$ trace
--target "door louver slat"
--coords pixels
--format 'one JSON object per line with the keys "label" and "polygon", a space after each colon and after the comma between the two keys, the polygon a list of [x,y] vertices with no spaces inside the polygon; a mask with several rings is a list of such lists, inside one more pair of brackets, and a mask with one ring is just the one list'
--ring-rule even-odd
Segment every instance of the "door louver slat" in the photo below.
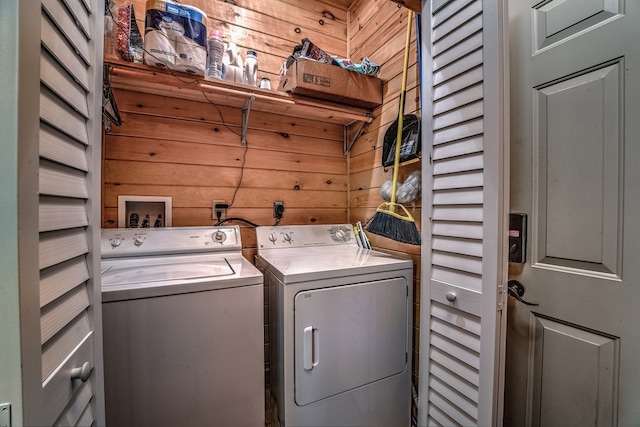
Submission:
{"label": "door louver slat", "polygon": [[79,199],[48,197],[41,197],[39,208],[39,231],[43,232],[81,227],[88,225],[88,218],[85,200]]}
{"label": "door louver slat", "polygon": [[451,90],[452,95],[434,103],[433,114],[440,114],[455,110],[461,105],[470,104],[483,98],[483,88],[481,84],[475,84],[477,85],[457,90],[458,91]]}
{"label": "door louver slat", "polygon": [[39,134],[40,138],[40,146],[39,153],[41,157],[85,172],[88,171],[87,157],[85,151],[86,145],[74,140],[61,132],[41,122]]}
{"label": "door louver slat", "polygon": [[480,336],[481,332],[480,318],[468,313],[452,312],[449,307],[436,303],[431,306],[431,314],[434,319],[438,319],[443,322],[448,327],[452,327],[456,329],[461,329],[473,335]]}
{"label": "door louver slat", "polygon": [[436,29],[445,22],[460,11],[465,9],[471,3],[478,3],[473,0],[443,0],[438,4],[434,2],[432,10],[432,28]]}
{"label": "door louver slat", "polygon": [[432,361],[448,369],[449,371],[454,372],[471,384],[478,386],[479,382],[478,372],[467,365],[456,359],[448,357],[447,355],[436,348],[431,348],[430,357]]}
{"label": "door louver slat", "polygon": [[478,152],[470,155],[461,156],[457,156],[454,158],[444,158],[434,161],[433,170],[434,175],[439,175],[459,173],[467,173],[470,171],[481,170],[483,167],[484,161],[482,153]]}
{"label": "door louver slat", "polygon": [[43,83],[60,98],[61,98],[85,118],[89,118],[88,108],[86,98],[86,92],[79,86],[75,82],[67,72],[59,66],[55,60],[44,50],[41,59],[41,78]]}
{"label": "door louver slat", "polygon": [[[89,402],[93,394],[93,391],[90,382],[87,382],[82,385],[80,390],[77,393],[72,403],[65,411],[56,422],[54,426],[67,426],[88,425],[79,423],[88,407],[90,410]],[[90,414],[92,419],[94,414]]]}
{"label": "door louver slat", "polygon": [[42,381],[44,382],[64,361],[83,340],[87,336],[91,333],[91,326],[87,312],[84,311],[62,330],[54,340],[51,340],[43,345],[42,356]]}
{"label": "door louver slat", "polygon": [[434,178],[434,190],[444,190],[468,188],[482,187],[484,183],[484,177],[482,171],[470,172],[462,174],[445,175]]}
{"label": "door louver slat", "polygon": [[78,421],[76,425],[79,427],[90,427],[93,425],[94,419],[93,411],[91,406],[87,405],[84,412],[83,413]]}
{"label": "door louver slat", "polygon": [[86,126],[86,119],[79,114],[66,103],[59,99],[49,90],[43,86],[41,92],[40,101],[41,115],[41,119],[51,125],[82,143],[89,144]]}
{"label": "door louver slat", "polygon": [[454,426],[456,422],[444,413],[437,407],[431,404],[429,404],[428,408],[429,416],[427,425],[431,427],[432,426],[438,427],[449,426]]}
{"label": "door louver slat", "polygon": [[[434,84],[435,84],[433,100],[436,101],[466,88],[482,82],[482,68],[478,67],[470,69],[469,65],[465,65],[463,69],[470,70],[463,73],[459,73],[459,70],[455,69],[456,73],[446,73],[442,72],[434,76]],[[478,66],[481,62],[481,55],[479,55]],[[439,78],[441,82],[435,82]],[[454,74],[451,76],[447,74]]]}
{"label": "door louver slat", "polygon": [[433,145],[435,146],[456,141],[475,136],[483,135],[482,134],[484,130],[482,119],[476,119],[460,124],[454,128],[441,130],[433,134]]}
{"label": "door louver slat", "polygon": [[475,118],[481,117],[483,113],[483,107],[482,102],[474,102],[474,103],[463,106],[453,111],[448,112],[434,118],[433,128],[436,130],[454,126]]}
{"label": "door louver slat", "polygon": [[473,2],[468,7],[461,9],[461,12],[457,13],[441,23],[440,25],[434,26],[433,33],[433,41],[436,42],[448,34],[454,31],[459,27],[481,13],[482,9],[480,2]]}
{"label": "door louver slat", "polygon": [[[482,48],[482,35],[478,33],[456,45],[452,49],[445,51],[440,55],[433,58],[433,62],[434,70],[439,70],[448,65],[452,65],[452,67],[459,67],[464,61],[465,57],[471,57],[474,52]],[[468,69],[461,69],[458,71],[463,72]],[[459,64],[452,64],[457,61],[461,62]],[[467,59],[471,62],[471,58]]]}
{"label": "door louver slat", "polygon": [[462,139],[445,144],[434,146],[432,155],[433,161],[441,160],[447,158],[461,156],[480,152],[483,150],[484,142],[482,136],[476,136],[466,139]]}
{"label": "door louver slat", "polygon": [[60,32],[72,46],[76,53],[86,64],[90,64],[89,55],[89,47],[86,41],[85,35],[81,28],[76,25],[74,18],[67,13],[66,6],[61,3],[57,0],[42,0],[42,4],[44,9],[52,20],[56,25]]}
{"label": "door louver slat", "polygon": [[[480,76],[478,81],[482,81],[482,68],[478,66],[482,65],[482,49],[478,49],[474,51],[450,64],[439,69],[435,72],[433,77],[434,87],[434,100],[438,100],[441,96],[437,95],[437,91],[440,89],[440,85],[450,80],[455,79],[459,76],[466,74],[472,74],[478,67]],[[468,80],[473,80],[470,76]]]}
{"label": "door louver slat", "polygon": [[477,370],[479,369],[479,359],[478,354],[461,345],[456,342],[436,333],[432,333],[430,341],[430,345],[445,353],[450,357],[458,360]]}
{"label": "door louver slat", "polygon": [[471,188],[469,189],[461,189],[443,190],[434,195],[433,202],[433,206],[444,205],[469,204],[483,204],[483,195],[482,188]]}
{"label": "door louver slat", "polygon": [[93,12],[92,3],[90,0],[82,0],[82,2],[84,6],[87,11],[87,12],[91,13]]}
{"label": "door louver slat", "polygon": [[434,383],[437,383],[436,390],[448,400],[462,402],[459,408],[463,410],[465,414],[477,420],[478,412],[478,392],[477,387],[474,387],[453,373],[443,368],[435,362],[430,365],[430,375],[432,376]]}
{"label": "door louver slat", "polygon": [[90,278],[86,263],[83,257],[77,257],[75,258],[41,271],[40,276],[40,304],[41,308],[78,286]]}
{"label": "door louver slat", "polygon": [[433,212],[432,219],[436,220],[463,221],[468,222],[481,222],[482,220],[483,211],[481,206],[471,206],[460,205],[456,206],[447,207],[435,206]]}
{"label": "door louver slat", "polygon": [[40,194],[64,197],[81,198],[86,199],[88,195],[85,172],[77,170],[68,167],[44,160],[40,160],[40,166],[39,189]]}
{"label": "door louver slat", "polygon": [[[453,404],[441,394],[438,392],[443,392],[444,385],[436,379],[432,379],[430,382],[431,391],[429,402],[433,405],[439,408],[442,412],[446,414],[455,422],[451,425],[456,426],[463,427],[476,425],[476,420],[467,414],[458,406]],[[461,399],[452,399],[456,401]]]}
{"label": "door louver slat", "polygon": [[67,9],[73,16],[75,23],[80,27],[84,34],[87,39],[91,39],[90,17],[88,8],[79,0],[63,0],[64,4],[66,5]]}
{"label": "door louver slat", "polygon": [[480,351],[480,337],[477,335],[464,329],[457,327],[436,317],[432,317],[430,326],[431,330],[443,336],[445,336],[461,345],[477,353]]}
{"label": "door louver slat", "polygon": [[40,264],[40,270],[87,253],[88,249],[87,239],[83,229],[73,229],[71,230],[56,231],[47,233],[41,233],[40,240],[40,249],[39,254]]}
{"label": "door louver slat", "polygon": [[453,238],[440,236],[434,236],[432,240],[432,249],[445,252],[457,253],[472,256],[480,257],[482,253],[482,242],[468,239]]}
{"label": "door louver slat", "polygon": [[432,233],[434,235],[468,238],[471,239],[482,239],[482,224],[469,224],[440,221],[433,224]]}
{"label": "door louver slat", "polygon": [[76,317],[85,309],[90,305],[89,297],[85,286],[78,286],[77,288],[51,303],[42,309],[41,318],[41,343],[44,344],[50,339],[72,320]]}
{"label": "door louver slat", "polygon": [[442,38],[433,42],[433,54],[436,58],[439,54],[444,52],[459,44],[464,40],[477,33],[482,29],[482,16],[477,16],[475,17],[458,28],[453,32],[448,34]]}
{"label": "door louver slat", "polygon": [[89,73],[86,64],[81,58],[77,56],[72,47],[60,33],[54,24],[50,21],[49,17],[43,14],[41,21],[41,40],[42,44],[64,69],[66,69],[69,73],[85,90],[89,91]]}

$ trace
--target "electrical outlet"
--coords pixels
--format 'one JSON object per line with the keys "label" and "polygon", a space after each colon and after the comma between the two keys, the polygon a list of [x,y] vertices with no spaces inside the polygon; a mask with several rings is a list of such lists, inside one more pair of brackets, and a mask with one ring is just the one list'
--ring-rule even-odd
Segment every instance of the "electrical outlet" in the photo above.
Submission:
{"label": "electrical outlet", "polygon": [[217,222],[218,221],[222,221],[226,219],[226,211],[228,206],[224,200],[213,200],[212,205],[212,219]]}
{"label": "electrical outlet", "polygon": [[282,201],[274,201],[273,204],[273,217],[276,218],[282,218],[282,217],[284,213],[284,202]]}

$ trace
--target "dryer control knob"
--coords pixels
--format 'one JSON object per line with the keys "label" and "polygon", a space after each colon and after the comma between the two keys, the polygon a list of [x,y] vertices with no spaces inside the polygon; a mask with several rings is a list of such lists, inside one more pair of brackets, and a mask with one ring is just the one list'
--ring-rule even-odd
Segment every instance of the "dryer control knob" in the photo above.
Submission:
{"label": "dryer control knob", "polygon": [[143,240],[142,236],[136,236],[134,239],[134,244],[137,246],[141,246],[144,242],[144,238]]}
{"label": "dryer control knob", "polygon": [[270,233],[268,237],[269,241],[270,241],[274,243],[276,242],[277,238],[276,234],[274,233]]}
{"label": "dryer control knob", "polygon": [[285,241],[291,243],[292,239],[292,238],[289,233],[284,233],[283,238]]}
{"label": "dryer control knob", "polygon": [[119,246],[120,246],[121,242],[122,241],[118,238],[115,238],[111,240],[111,245],[114,249],[115,248]]}
{"label": "dryer control knob", "polygon": [[342,241],[346,240],[346,234],[344,230],[340,229],[338,229],[335,234],[335,235],[338,240],[342,240]]}
{"label": "dryer control knob", "polygon": [[226,240],[227,237],[225,233],[221,231],[215,231],[217,232],[213,233],[212,238],[215,242],[222,243]]}

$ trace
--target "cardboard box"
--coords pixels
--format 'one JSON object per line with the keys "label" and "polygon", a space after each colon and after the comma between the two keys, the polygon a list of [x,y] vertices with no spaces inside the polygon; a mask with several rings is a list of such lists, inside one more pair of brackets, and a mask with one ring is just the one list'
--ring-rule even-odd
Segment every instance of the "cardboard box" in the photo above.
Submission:
{"label": "cardboard box", "polygon": [[339,103],[347,105],[369,109],[376,108],[382,104],[382,80],[377,78],[353,71],[348,70],[341,67],[322,63],[302,58],[298,58],[287,71],[286,75],[281,79],[278,90],[290,93]]}

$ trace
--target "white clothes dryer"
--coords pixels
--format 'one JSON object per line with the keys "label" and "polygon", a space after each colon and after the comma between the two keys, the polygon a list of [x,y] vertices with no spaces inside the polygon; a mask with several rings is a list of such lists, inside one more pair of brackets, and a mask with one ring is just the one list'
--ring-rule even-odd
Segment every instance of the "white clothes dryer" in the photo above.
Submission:
{"label": "white clothes dryer", "polygon": [[273,402],[272,421],[277,426],[324,426],[409,427],[411,418],[412,262],[386,254],[358,247],[353,228],[350,224],[257,227],[258,252],[256,266],[263,272],[269,307],[270,387]]}
{"label": "white clothes dryer", "polygon": [[262,274],[243,256],[239,226],[223,227],[189,227],[134,229],[102,229],[102,297],[106,420],[108,426],[233,426],[264,427],[264,295]]}

